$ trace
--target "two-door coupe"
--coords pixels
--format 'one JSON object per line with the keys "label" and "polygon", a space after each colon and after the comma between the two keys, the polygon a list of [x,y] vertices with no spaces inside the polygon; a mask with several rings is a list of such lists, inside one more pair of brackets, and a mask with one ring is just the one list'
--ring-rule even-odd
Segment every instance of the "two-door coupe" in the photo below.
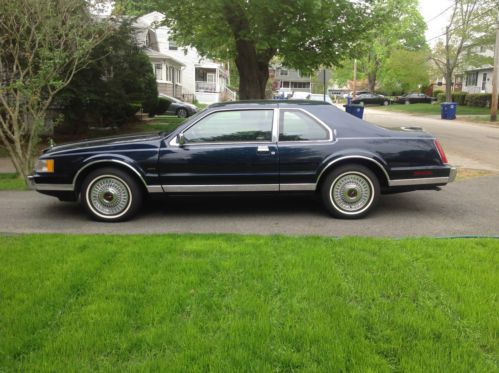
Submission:
{"label": "two-door coupe", "polygon": [[360,218],[374,208],[381,194],[424,189],[436,189],[454,180],[457,170],[448,164],[440,143],[431,135],[418,128],[385,129],[352,116],[327,103],[314,101],[248,101],[214,104],[192,117],[172,132],[165,133],[107,138],[52,147],[44,151],[30,180],[34,188],[42,193],[55,196],[64,201],[80,201],[93,219],[104,221],[120,221],[130,218],[138,211],[142,201],[148,194],[232,193],[271,192],[314,192],[319,194],[326,208],[333,216],[343,218]]}

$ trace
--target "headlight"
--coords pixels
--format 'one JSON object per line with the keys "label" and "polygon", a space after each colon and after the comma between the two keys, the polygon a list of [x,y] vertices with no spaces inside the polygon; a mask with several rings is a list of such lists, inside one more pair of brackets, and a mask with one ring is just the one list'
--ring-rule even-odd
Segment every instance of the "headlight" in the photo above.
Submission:
{"label": "headlight", "polygon": [[54,160],[52,159],[39,159],[36,164],[35,171],[38,173],[53,173],[54,171]]}

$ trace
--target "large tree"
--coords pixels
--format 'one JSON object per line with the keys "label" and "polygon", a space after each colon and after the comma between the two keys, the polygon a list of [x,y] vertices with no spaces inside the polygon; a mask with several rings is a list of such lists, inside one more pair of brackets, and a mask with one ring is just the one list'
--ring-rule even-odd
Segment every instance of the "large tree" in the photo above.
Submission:
{"label": "large tree", "polygon": [[436,44],[433,50],[431,59],[445,78],[446,84],[446,101],[451,101],[452,86],[454,75],[459,66],[463,65],[463,60],[466,55],[465,51],[470,47],[476,45],[480,45],[480,41],[489,34],[493,27],[495,21],[496,11],[499,7],[499,0],[454,0],[453,6],[450,12],[450,17],[448,23],[445,28],[445,32],[441,36],[444,38]]}
{"label": "large tree", "polygon": [[371,28],[368,32],[368,37],[364,46],[364,52],[359,62],[359,70],[363,72],[367,78],[368,82],[368,90],[374,91],[382,73],[393,51],[399,50],[418,51],[426,47],[426,43],[424,33],[426,26],[425,22],[418,9],[418,0],[382,0],[374,2],[373,15],[376,21],[376,27]]}
{"label": "large tree", "polygon": [[43,126],[47,112],[57,94],[70,83],[77,72],[87,66],[91,59],[91,51],[111,33],[111,28],[103,22],[96,22],[89,13],[87,1],[83,0],[0,0],[0,140],[7,150],[18,173],[26,178],[33,169],[33,161],[40,132]]}
{"label": "large tree", "polygon": [[[265,90],[269,75],[269,61],[278,54],[285,65],[309,72],[321,65],[332,66],[344,59],[355,55],[362,37],[370,26],[372,5],[370,0],[351,1],[347,0],[314,0],[300,1],[278,0],[154,0],[147,3],[166,15],[166,24],[171,28],[174,38],[181,44],[194,46],[202,55],[225,60],[235,60],[240,77],[239,92],[241,99],[257,99],[265,97]],[[143,3],[131,0],[117,0],[117,8],[132,12],[136,9],[145,10]]]}

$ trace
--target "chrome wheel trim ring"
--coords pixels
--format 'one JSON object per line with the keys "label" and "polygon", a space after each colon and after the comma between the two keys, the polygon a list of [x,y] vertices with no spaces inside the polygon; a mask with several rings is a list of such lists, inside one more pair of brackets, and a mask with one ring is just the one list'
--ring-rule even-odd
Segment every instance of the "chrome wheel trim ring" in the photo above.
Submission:
{"label": "chrome wheel trim ring", "polygon": [[86,200],[89,207],[94,214],[104,219],[116,219],[124,215],[130,209],[132,202],[132,193],[127,183],[122,179],[115,175],[100,175],[91,181],[86,191]]}
{"label": "chrome wheel trim ring", "polygon": [[368,209],[374,200],[374,187],[370,178],[361,172],[353,171],[348,171],[337,176],[331,185],[329,192],[330,201],[335,209],[344,214],[349,215],[357,215],[362,213]]}

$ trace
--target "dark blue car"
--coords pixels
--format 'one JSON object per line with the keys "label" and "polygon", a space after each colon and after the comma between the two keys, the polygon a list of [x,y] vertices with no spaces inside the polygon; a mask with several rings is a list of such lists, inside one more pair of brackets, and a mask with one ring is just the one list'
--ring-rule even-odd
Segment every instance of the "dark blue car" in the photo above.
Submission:
{"label": "dark blue car", "polygon": [[455,179],[456,169],[448,164],[441,146],[433,136],[417,128],[385,129],[354,117],[327,103],[312,101],[260,101],[256,102],[236,102],[215,104],[192,117],[171,133],[165,133],[107,138],[53,147],[44,151],[30,180],[36,190],[68,202],[79,199],[92,218],[103,221],[120,221],[130,218],[138,211],[145,196],[149,194],[239,193],[263,192],[267,193],[304,192],[318,193],[330,215],[342,218],[361,218],[373,209],[381,194],[424,189],[437,189]]}

